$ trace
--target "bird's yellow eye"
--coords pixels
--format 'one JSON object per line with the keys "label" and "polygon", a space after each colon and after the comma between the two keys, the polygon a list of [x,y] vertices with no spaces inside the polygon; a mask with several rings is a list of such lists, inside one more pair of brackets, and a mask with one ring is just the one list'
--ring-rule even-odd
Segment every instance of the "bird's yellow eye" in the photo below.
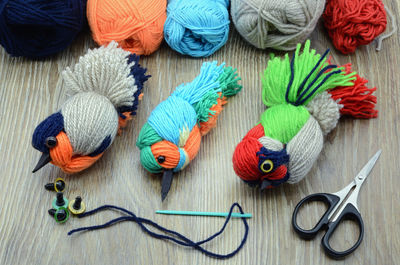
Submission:
{"label": "bird's yellow eye", "polygon": [[261,171],[265,172],[263,173],[268,173],[272,171],[273,170],[273,166],[274,166],[272,161],[268,159],[266,160],[262,163],[260,167]]}

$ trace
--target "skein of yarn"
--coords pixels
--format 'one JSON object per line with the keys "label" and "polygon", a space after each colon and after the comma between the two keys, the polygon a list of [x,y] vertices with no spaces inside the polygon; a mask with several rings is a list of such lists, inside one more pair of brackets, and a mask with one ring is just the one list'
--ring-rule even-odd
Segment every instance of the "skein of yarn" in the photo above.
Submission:
{"label": "skein of yarn", "polygon": [[0,43],[11,56],[24,56],[30,58],[41,58],[52,55],[65,49],[75,38],[82,29],[86,23],[85,12],[85,6],[86,2],[83,0],[55,0],[51,1],[37,0],[2,0],[0,3]]}
{"label": "skein of yarn", "polygon": [[314,29],[318,21],[324,10],[325,0],[289,0],[285,1],[277,0],[231,0],[231,12],[232,20],[237,30],[244,39],[254,46],[261,49],[271,48],[279,50],[294,50],[298,43],[304,42]]}
{"label": "skein of yarn", "polygon": [[109,43],[114,40],[118,43],[120,47],[126,50],[139,55],[149,55],[158,49],[163,39],[163,29],[166,16],[166,10],[167,0],[88,0],[87,9],[87,15],[93,38],[98,45],[104,45]]}
{"label": "skein of yarn", "polygon": [[206,57],[211,55],[225,44],[228,38],[229,32],[229,16],[228,12],[229,0],[193,0],[189,1],[179,0],[171,0],[168,5],[167,10],[167,19],[164,28],[164,36],[166,41],[172,49],[182,54],[194,57]]}
{"label": "skein of yarn", "polygon": [[326,4],[326,8],[323,15],[324,23],[329,35],[332,40],[335,47],[344,54],[353,53],[359,45],[366,45],[370,43],[378,36],[385,31],[387,23],[385,8],[381,0],[327,0]]}

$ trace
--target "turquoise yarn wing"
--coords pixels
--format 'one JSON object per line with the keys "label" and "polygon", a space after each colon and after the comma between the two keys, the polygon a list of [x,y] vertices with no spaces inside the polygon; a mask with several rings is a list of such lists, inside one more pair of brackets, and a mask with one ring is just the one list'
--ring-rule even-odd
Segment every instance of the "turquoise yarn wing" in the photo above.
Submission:
{"label": "turquoise yarn wing", "polygon": [[171,95],[167,100],[163,101],[153,110],[148,120],[149,124],[161,138],[178,145],[180,137],[181,132],[186,130],[191,131],[197,122],[197,115],[193,107],[185,100],[177,96]]}
{"label": "turquoise yarn wing", "polygon": [[189,83],[185,83],[178,86],[171,96],[175,96],[181,98],[185,100],[192,105],[200,101],[210,91],[221,92],[220,84],[218,78],[223,74],[224,70],[224,63],[218,66],[216,61],[211,62],[204,62],[201,68],[200,73],[193,81]]}
{"label": "turquoise yarn wing", "polygon": [[218,85],[217,89],[209,90],[197,103],[193,104],[193,106],[197,114],[197,118],[198,122],[207,122],[210,117],[215,114],[215,111],[211,110],[212,107],[217,104],[217,99],[219,98],[230,97],[235,95],[242,90],[242,86],[237,83],[241,79],[238,75],[235,68],[229,67],[223,67],[223,71],[218,77]]}
{"label": "turquoise yarn wing", "polygon": [[191,131],[197,122],[208,120],[209,115],[212,115],[211,107],[218,102],[216,101],[221,95],[232,96],[239,92],[242,87],[236,83],[240,79],[231,67],[224,67],[224,63],[218,66],[216,61],[203,63],[200,73],[192,82],[179,85],[169,98],[158,105],[151,114],[148,121],[150,126],[154,128],[158,135],[167,140],[177,145],[179,142],[180,135],[183,130]]}

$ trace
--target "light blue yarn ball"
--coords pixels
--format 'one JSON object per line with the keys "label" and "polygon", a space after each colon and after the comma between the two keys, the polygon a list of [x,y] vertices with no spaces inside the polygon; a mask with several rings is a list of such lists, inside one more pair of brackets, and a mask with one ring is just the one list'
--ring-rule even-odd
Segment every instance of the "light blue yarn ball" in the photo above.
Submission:
{"label": "light blue yarn ball", "polygon": [[194,57],[205,57],[209,56],[222,47],[227,42],[229,31],[229,17],[228,10],[229,0],[173,0],[168,2],[167,11],[167,18],[164,27],[164,36],[166,41],[172,49],[182,54]]}

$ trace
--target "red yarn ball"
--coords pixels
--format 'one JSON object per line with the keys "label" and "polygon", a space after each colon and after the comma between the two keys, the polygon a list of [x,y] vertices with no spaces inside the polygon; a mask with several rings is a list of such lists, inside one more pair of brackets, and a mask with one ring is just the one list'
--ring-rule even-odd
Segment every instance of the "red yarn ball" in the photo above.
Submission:
{"label": "red yarn ball", "polygon": [[358,46],[369,44],[379,35],[385,31],[387,23],[386,14],[383,3],[379,0],[327,0],[326,4],[326,8],[323,15],[324,23],[329,35],[332,40],[335,47],[344,54],[353,53]]}
{"label": "red yarn ball", "polygon": [[262,175],[258,167],[258,162],[259,160],[257,154],[260,150],[263,145],[257,140],[264,136],[264,127],[260,124],[251,129],[237,146],[234,152],[232,160],[234,170],[239,177],[244,180],[248,181],[252,181],[259,180]]}

